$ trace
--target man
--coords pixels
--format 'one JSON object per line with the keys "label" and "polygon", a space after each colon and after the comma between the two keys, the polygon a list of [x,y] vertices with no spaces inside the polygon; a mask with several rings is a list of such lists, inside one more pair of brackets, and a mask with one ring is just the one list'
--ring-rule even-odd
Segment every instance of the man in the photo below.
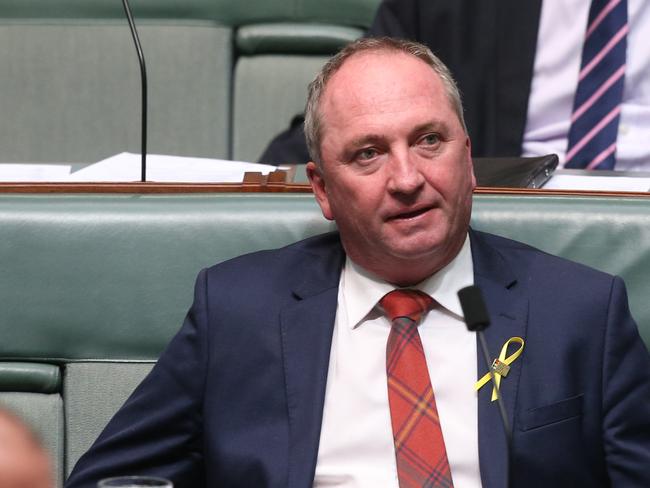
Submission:
{"label": "man", "polygon": [[53,488],[54,484],[51,463],[47,454],[32,432],[12,413],[0,408],[0,488]]}
{"label": "man", "polygon": [[[193,305],[183,326],[153,370],[74,469],[67,487],[92,487],[100,477],[145,473],[170,478],[176,486],[269,487],[389,487],[406,486],[505,487],[510,472],[512,487],[650,486],[650,359],[629,313],[621,280],[498,237],[468,230],[474,184],[470,147],[457,90],[447,69],[423,45],[387,39],[367,39],[351,44],[329,62],[311,85],[305,126],[314,161],[306,168],[324,217],[336,220],[340,233],[317,236],[279,250],[250,254],[200,272]],[[476,339],[464,326],[455,291],[473,282],[483,289],[493,318],[486,337],[494,352],[512,338],[525,338],[526,347],[501,382],[501,393],[514,431],[511,466],[496,404],[491,402],[491,384],[475,392],[475,381],[486,372],[477,359]],[[415,296],[424,314],[394,313],[393,290],[404,287],[397,295]],[[411,380],[423,385],[426,397],[411,399]],[[403,375],[405,354],[421,361]]]}
{"label": "man", "polygon": [[[465,118],[472,141],[473,155],[479,157],[510,156],[532,156],[556,153],[564,165],[573,99],[577,85],[583,39],[591,0],[520,1],[510,0],[382,0],[368,34],[370,36],[386,36],[415,40],[428,46],[454,73],[465,103]],[[644,141],[650,125],[650,51],[644,35],[650,28],[650,2],[643,0],[626,0],[628,5],[627,63],[615,170],[650,170],[650,147]],[[295,124],[272,141],[260,158],[260,162],[283,163],[305,163],[309,160],[301,125]]]}

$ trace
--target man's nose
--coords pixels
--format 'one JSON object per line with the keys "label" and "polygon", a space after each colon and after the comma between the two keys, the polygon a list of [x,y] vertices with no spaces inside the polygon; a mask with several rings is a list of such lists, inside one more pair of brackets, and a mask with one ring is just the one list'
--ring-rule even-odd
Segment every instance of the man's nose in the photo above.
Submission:
{"label": "man's nose", "polygon": [[424,182],[424,180],[417,163],[410,153],[408,149],[396,151],[391,154],[391,159],[389,163],[389,173],[388,190],[393,193],[410,194],[420,189]]}

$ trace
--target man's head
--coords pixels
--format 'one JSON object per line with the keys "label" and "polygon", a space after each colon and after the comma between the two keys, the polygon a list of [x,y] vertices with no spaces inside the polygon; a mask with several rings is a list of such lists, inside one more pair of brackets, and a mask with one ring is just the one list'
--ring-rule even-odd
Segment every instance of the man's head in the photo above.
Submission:
{"label": "man's head", "polygon": [[317,76],[309,85],[308,98],[305,113],[304,131],[310,156],[318,165],[321,161],[321,155],[320,146],[322,138],[322,115],[320,109],[320,102],[322,95],[329,80],[340,68],[348,58],[363,52],[400,52],[417,58],[428,64],[435,73],[440,77],[450,102],[463,128],[467,133],[460,93],[451,73],[441,60],[435,56],[427,46],[414,42],[384,37],[382,38],[363,38],[348,45],[328,61],[321,69]]}
{"label": "man's head", "polygon": [[451,261],[459,251],[466,236],[471,210],[471,195],[475,185],[471,161],[470,144],[462,117],[462,108],[457,89],[447,69],[426,47],[416,43],[391,39],[363,39],[348,46],[328,63],[310,86],[305,125],[305,130],[314,162],[308,164],[307,171],[316,197],[325,217],[336,221],[347,253],[358,264],[387,281],[402,285],[411,285],[434,273]]}
{"label": "man's head", "polygon": [[34,434],[14,415],[0,408],[0,488],[53,488],[54,484],[49,457]]}

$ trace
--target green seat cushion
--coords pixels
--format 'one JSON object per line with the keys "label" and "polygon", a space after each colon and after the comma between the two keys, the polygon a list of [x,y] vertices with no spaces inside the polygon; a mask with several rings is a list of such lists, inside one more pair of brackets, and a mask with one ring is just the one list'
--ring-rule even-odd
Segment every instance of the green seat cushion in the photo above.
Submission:
{"label": "green seat cushion", "polygon": [[215,11],[218,18],[230,25],[244,25],[256,23],[281,22],[285,21],[307,23],[311,22],[355,26],[363,28],[367,28],[371,23],[377,8],[381,0],[249,0],[245,1],[215,0]]}
{"label": "green seat cushion", "polygon": [[[221,23],[233,26],[252,23],[284,21],[307,22],[317,22],[364,27],[368,27],[381,0],[248,0],[244,1],[222,0],[142,0],[130,2],[136,21],[145,18],[157,18],[217,20]],[[58,18],[81,19],[93,18],[104,19],[124,19],[123,2],[111,0],[63,0],[54,2],[50,0],[31,0],[27,1],[13,0],[3,2],[1,16],[7,18]]]}
{"label": "green seat cushion", "polygon": [[66,455],[65,472],[67,477],[79,458],[92,444],[113,415],[130,395],[135,388],[153,367],[153,362],[100,362],[69,363],[66,367],[64,393],[66,401],[65,418],[65,449]]}
{"label": "green seat cushion", "polygon": [[[50,0],[31,0],[27,1],[11,0],[2,2],[2,17],[11,18],[87,19],[91,18],[100,19],[122,19],[126,22],[124,10],[121,1],[105,0],[62,0],[54,2]],[[207,19],[212,19],[216,18],[220,9],[218,3],[211,0],[185,0],[181,2],[174,0],[146,0],[129,2],[137,21],[141,18]]]}
{"label": "green seat cushion", "polygon": [[363,29],[334,25],[283,23],[275,23],[273,24],[257,24],[240,27],[236,35],[236,46],[240,53],[247,55],[265,53],[303,54],[333,54],[347,44],[363,35]]}
{"label": "green seat cushion", "polygon": [[[43,393],[47,394],[60,392],[61,386],[61,380],[60,367],[57,365],[41,363],[13,362],[6,362],[0,361],[0,391],[5,391]],[[4,334],[5,341],[11,342],[11,334]]]}

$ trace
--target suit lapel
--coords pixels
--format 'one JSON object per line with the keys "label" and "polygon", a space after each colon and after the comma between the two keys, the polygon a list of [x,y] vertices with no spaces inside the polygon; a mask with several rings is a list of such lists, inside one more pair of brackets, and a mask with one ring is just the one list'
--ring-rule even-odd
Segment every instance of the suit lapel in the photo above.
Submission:
{"label": "suit lapel", "polygon": [[288,488],[312,486],[318,450],[333,328],[337,306],[338,284],[343,258],[342,250],[337,246],[334,252],[323,259],[311,257],[310,263],[298,269],[308,270],[303,282],[294,288],[295,301],[283,310],[280,318],[288,411],[289,433]]}
{"label": "suit lapel", "polygon": [[[475,278],[475,282],[482,290],[492,324],[484,332],[492,359],[498,355],[505,342],[512,337],[521,337],[525,339],[528,309],[528,299],[520,293],[516,278],[504,258],[479,235],[471,231]],[[492,383],[490,382],[479,391],[478,403],[479,458],[483,488],[506,488],[505,482],[509,471],[507,446],[504,430],[497,403],[491,401]],[[514,426],[514,415],[522,361],[520,359],[513,362],[509,374],[500,382],[500,390],[510,425]],[[488,371],[479,346],[477,361],[477,377],[481,377]]]}

